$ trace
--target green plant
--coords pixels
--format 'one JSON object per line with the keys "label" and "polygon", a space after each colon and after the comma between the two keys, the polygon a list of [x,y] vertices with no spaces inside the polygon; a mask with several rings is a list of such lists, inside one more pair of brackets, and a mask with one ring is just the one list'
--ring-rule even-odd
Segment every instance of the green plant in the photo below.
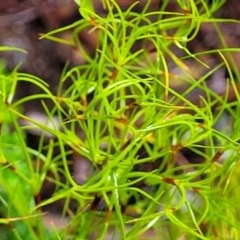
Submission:
{"label": "green plant", "polygon": [[[1,131],[0,138],[0,193],[1,208],[0,212],[1,218],[0,222],[1,226],[1,229],[5,229],[5,231],[1,230],[1,239],[37,239],[36,234],[43,239],[43,225],[41,224],[41,213],[31,210],[34,206],[34,197],[37,186],[34,184],[37,184],[40,176],[37,177],[33,169],[32,152],[26,145],[25,140],[25,135],[18,122],[18,117],[10,111],[12,105],[17,83],[20,79],[16,68],[12,73],[8,74],[5,71],[3,66],[0,77],[1,84],[0,93],[0,126]],[[0,50],[24,51],[16,48],[2,47]],[[20,108],[16,108],[15,110],[20,110]],[[11,231],[7,231],[7,229],[12,229]]]}
{"label": "green plant", "polygon": [[[186,44],[196,36],[202,22],[220,22],[211,15],[222,5],[222,1],[212,1],[211,7],[204,1],[178,1],[179,7],[185,10],[185,14],[165,11],[166,3],[158,12],[146,12],[150,0],[139,14],[131,10],[137,2],[123,12],[115,1],[104,1],[108,13],[104,18],[94,11],[91,1],[81,1],[80,10],[83,19],[69,26],[55,30],[42,36],[75,47],[86,58],[86,63],[63,71],[56,97],[52,94],[45,83],[36,77],[14,71],[9,75],[2,77],[3,87],[1,91],[2,113],[8,113],[15,130],[8,141],[6,133],[1,135],[1,186],[10,201],[10,212],[1,220],[6,224],[14,224],[12,217],[16,214],[26,230],[25,234],[19,234],[18,225],[12,231],[16,238],[33,239],[66,239],[70,237],[74,239],[118,239],[141,239],[152,231],[156,239],[239,239],[239,230],[238,195],[235,190],[239,182],[238,171],[239,131],[237,83],[233,79],[229,65],[222,53],[233,49],[217,49],[223,61],[198,79],[194,78],[185,60],[195,60],[200,66],[207,66],[197,57],[208,52],[192,55]],[[70,215],[71,219],[68,225],[60,231],[48,233],[41,222],[41,208],[60,199],[65,201],[62,216]],[[230,76],[225,96],[220,97],[208,87],[205,80],[224,64],[227,68]],[[23,103],[41,98],[47,117],[54,127],[41,123],[22,114],[19,109]],[[18,123],[19,118],[27,120],[42,130],[39,151],[29,150],[24,141],[24,132],[27,127],[21,127]],[[73,177],[69,167],[72,153],[89,161],[93,164],[84,183],[80,184]],[[78,38],[78,32],[87,27],[98,33],[98,42],[96,54],[92,57],[87,54]],[[13,95],[18,81],[27,81],[37,85],[43,92],[13,102],[8,100]],[[215,129],[215,124],[220,121],[224,112],[229,114],[234,122],[230,135]],[[51,198],[41,201],[39,194],[45,177],[56,185],[55,192]],[[188,149],[201,158],[200,162],[192,163],[182,156],[181,149]],[[5,143],[17,144],[13,141],[15,134],[20,152],[18,156],[8,155]],[[204,97],[200,97],[197,105],[188,98],[188,94],[198,87],[204,92]],[[168,61],[172,61],[184,74],[183,78],[175,75],[173,80],[168,68]],[[71,29],[73,33],[70,42],[59,40],[57,34]],[[186,86],[186,90],[181,94],[174,90],[172,81],[178,81]],[[154,47],[156,56],[153,60],[144,47],[149,43]],[[228,102],[229,87],[235,90],[237,102]],[[178,57],[171,49],[173,44],[185,53],[183,57]],[[44,141],[45,132],[51,133],[53,137],[45,147]],[[143,44],[136,52],[132,51],[137,40]],[[17,195],[20,200],[14,201],[12,189],[18,189]],[[71,201],[76,202],[78,207],[75,212],[71,211]],[[54,103],[54,107],[50,109],[44,101],[49,100]],[[60,148],[60,155],[53,156],[54,148]],[[60,182],[60,173],[65,176],[66,182]],[[53,120],[54,116],[58,116],[60,127]],[[53,172],[54,178],[46,176],[49,171]],[[9,121],[4,117],[3,123],[8,127]],[[97,205],[97,201],[103,201],[102,209]],[[26,203],[19,206],[19,201]],[[155,21],[149,21],[151,16]]]}

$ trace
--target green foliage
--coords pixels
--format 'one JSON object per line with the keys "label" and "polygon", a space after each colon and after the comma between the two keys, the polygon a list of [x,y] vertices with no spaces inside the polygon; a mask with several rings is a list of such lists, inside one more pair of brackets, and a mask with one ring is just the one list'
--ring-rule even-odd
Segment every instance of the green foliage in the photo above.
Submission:
{"label": "green foliage", "polygon": [[[30,75],[14,71],[10,74],[1,74],[1,106],[0,173],[2,213],[1,223],[10,227],[9,234],[17,239],[66,239],[70,237],[74,239],[106,239],[110,235],[110,239],[144,239],[144,234],[152,230],[156,239],[239,239],[239,220],[238,207],[239,197],[235,189],[239,185],[238,169],[239,133],[238,104],[227,102],[227,93],[222,99],[205,84],[205,79],[224,64],[231,71],[221,51],[217,50],[223,59],[223,63],[211,70],[199,79],[195,79],[190,73],[184,59],[194,59],[201,66],[206,66],[198,57],[190,53],[186,44],[194,38],[203,22],[219,22],[211,16],[223,2],[214,1],[209,9],[205,1],[178,1],[179,5],[187,14],[166,12],[164,8],[157,12],[147,12],[148,3],[141,13],[132,12],[133,5],[123,13],[120,8],[114,1],[104,1],[108,12],[107,16],[103,17],[95,13],[88,0],[81,0],[80,11],[83,19],[67,27],[53,31],[41,36],[73,46],[84,56],[86,63],[68,70],[64,70],[58,86],[58,92],[55,97],[42,80]],[[55,202],[61,199],[65,201],[62,217],[69,213],[72,221],[62,230],[50,233],[45,230],[41,220],[41,207]],[[83,184],[78,184],[71,174],[68,160],[73,153],[92,162],[92,170]],[[42,98],[42,103],[52,127],[25,116],[20,111],[23,103]],[[27,120],[42,130],[39,152],[28,148],[25,143],[24,132],[27,128],[19,126],[19,119]],[[96,53],[93,57],[88,55],[78,38],[78,32],[87,27],[98,33],[98,41]],[[181,94],[174,90],[168,67],[168,58],[187,76],[189,87]],[[12,101],[18,81],[33,83],[41,89],[42,93]],[[225,111],[233,118],[234,124],[230,136],[214,128],[221,117]],[[45,201],[37,201],[45,177],[56,184],[54,195]],[[203,158],[200,163],[180,162],[180,151],[185,147]],[[206,97],[201,99],[201,105],[196,105],[186,97],[195,88],[203,89]],[[56,37],[57,33],[73,29],[72,39],[68,43]],[[156,48],[156,60],[151,59],[144,49],[148,41]],[[184,51],[184,58],[178,58],[171,50],[172,44]],[[43,139],[46,132],[53,134],[44,155],[45,148]],[[97,199],[104,199],[104,208],[101,212],[93,203]],[[70,202],[75,201],[78,207],[77,212],[71,212]],[[136,41],[142,41],[141,47],[137,51],[132,50]],[[51,100],[55,106],[50,110],[44,100]],[[65,174],[66,182],[61,183],[59,173]],[[229,82],[236,92],[236,84],[232,77]],[[60,148],[60,155],[53,156],[54,148]],[[60,127],[53,121],[54,116],[58,116]],[[47,177],[48,170],[54,174],[54,179]],[[153,23],[149,19],[150,15],[154,17]],[[213,106],[217,106],[217,111],[213,111]],[[182,81],[176,76],[175,81]],[[68,152],[64,146],[70,147]]]}

